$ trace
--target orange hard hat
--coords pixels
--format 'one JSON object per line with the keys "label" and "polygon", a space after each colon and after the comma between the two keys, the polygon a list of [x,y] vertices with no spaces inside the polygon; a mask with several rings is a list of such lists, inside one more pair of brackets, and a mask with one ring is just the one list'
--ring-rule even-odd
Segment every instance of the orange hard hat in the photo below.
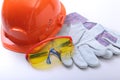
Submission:
{"label": "orange hard hat", "polygon": [[23,53],[29,48],[35,44],[47,38],[49,38],[56,35],[59,31],[61,28],[65,18],[66,14],[65,8],[59,0],[4,0],[3,6],[2,9],[2,42],[4,47],[10,50],[17,52],[23,52]]}

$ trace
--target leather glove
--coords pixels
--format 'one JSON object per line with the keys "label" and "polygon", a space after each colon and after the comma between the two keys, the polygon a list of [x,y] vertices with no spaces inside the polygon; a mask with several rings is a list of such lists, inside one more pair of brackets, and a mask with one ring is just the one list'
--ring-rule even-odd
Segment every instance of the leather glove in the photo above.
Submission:
{"label": "leather glove", "polygon": [[[74,63],[75,64],[80,68],[87,68],[88,66],[95,67],[99,65],[100,63],[98,57],[109,58],[110,58],[114,55],[112,54],[120,54],[120,49],[119,51],[120,45],[120,40],[119,42],[120,37],[111,31],[107,29],[105,29],[102,25],[92,22],[88,21],[87,19],[80,15],[76,13],[72,13],[68,15],[67,16],[62,29],[58,35],[67,35],[72,37],[74,45],[75,45],[75,50],[73,55],[72,55],[70,59],[68,59],[61,57],[61,59],[64,65],[69,67],[70,66]],[[67,55],[66,56],[67,58]]]}

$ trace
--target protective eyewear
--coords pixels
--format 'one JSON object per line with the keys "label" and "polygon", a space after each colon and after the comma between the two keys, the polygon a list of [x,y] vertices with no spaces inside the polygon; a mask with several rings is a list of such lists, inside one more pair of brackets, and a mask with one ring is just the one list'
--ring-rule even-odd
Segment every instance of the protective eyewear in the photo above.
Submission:
{"label": "protective eyewear", "polygon": [[[59,37],[55,37],[47,39],[37,44],[31,48],[26,52],[26,58],[27,60],[34,68],[39,69],[46,69],[50,68],[59,64],[61,64],[61,57],[63,57],[67,56],[67,57],[66,59],[71,57],[71,56],[73,53],[74,48],[71,37],[67,36],[57,36]],[[67,55],[70,54],[69,56]]]}

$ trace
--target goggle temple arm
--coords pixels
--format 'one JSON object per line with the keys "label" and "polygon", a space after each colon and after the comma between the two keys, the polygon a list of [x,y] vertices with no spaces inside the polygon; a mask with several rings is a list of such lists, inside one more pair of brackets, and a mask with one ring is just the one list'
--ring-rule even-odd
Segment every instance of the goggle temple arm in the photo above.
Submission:
{"label": "goggle temple arm", "polygon": [[61,62],[61,56],[59,52],[58,52],[53,48],[51,49],[50,49],[46,62],[47,64],[51,64],[50,55],[52,54],[58,57],[58,58]]}

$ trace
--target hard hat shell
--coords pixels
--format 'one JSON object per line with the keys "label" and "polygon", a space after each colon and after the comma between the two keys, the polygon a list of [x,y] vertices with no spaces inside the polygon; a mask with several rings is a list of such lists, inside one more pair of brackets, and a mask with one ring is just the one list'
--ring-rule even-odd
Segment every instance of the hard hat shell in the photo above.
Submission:
{"label": "hard hat shell", "polygon": [[4,47],[11,50],[18,52],[25,52],[28,48],[37,43],[47,38],[49,38],[56,35],[59,31],[61,28],[64,21],[64,20],[66,13],[64,6],[60,2],[59,0],[4,0],[3,6],[2,9],[2,42]]}

